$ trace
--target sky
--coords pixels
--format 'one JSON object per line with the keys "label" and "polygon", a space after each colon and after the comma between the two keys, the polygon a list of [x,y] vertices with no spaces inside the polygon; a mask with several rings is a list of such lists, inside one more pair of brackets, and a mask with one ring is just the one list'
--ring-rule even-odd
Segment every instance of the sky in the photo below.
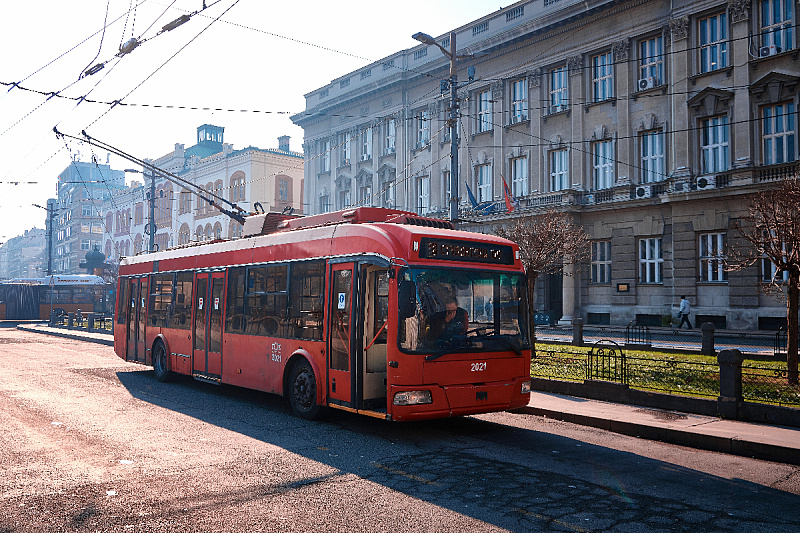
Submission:
{"label": "sky", "polygon": [[[5,3],[0,10],[0,136],[0,244],[34,227],[45,228],[46,210],[32,206],[56,197],[58,176],[76,157],[87,162],[94,156],[104,163],[108,153],[74,140],[57,138],[52,129],[79,137],[83,129],[93,137],[141,158],[157,158],[173,150],[175,143],[194,145],[197,126],[207,123],[225,127],[225,141],[238,149],[248,146],[277,148],[280,135],[291,135],[290,149],[302,152],[303,130],[292,123],[289,117],[305,109],[304,95],[347,73],[418,43],[410,38],[418,30],[437,37],[505,6],[478,0],[407,0],[395,3],[372,0],[308,0],[288,3],[259,0],[61,0],[31,0]],[[179,27],[159,34],[162,27],[184,14],[200,11]],[[143,42],[129,53],[117,58],[120,45],[134,38]],[[137,168],[117,155],[110,155],[111,169]],[[93,74],[82,76],[91,66],[104,63],[104,68]],[[128,181],[142,176],[128,174]],[[118,100],[128,105],[109,105]]]}

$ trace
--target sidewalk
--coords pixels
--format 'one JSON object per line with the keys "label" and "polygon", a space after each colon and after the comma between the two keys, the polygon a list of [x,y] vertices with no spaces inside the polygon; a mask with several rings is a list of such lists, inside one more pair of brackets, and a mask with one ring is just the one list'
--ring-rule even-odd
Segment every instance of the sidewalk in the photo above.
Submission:
{"label": "sidewalk", "polygon": [[621,404],[612,403],[557,394],[532,391],[529,405],[515,412],[537,415],[641,438],[660,441],[684,446],[784,463],[800,464],[800,428],[767,425],[735,421],[706,416]]}
{"label": "sidewalk", "polygon": [[[728,420],[713,417],[620,404],[556,394],[533,391],[529,405],[514,412],[541,416],[646,439],[660,441],[684,446],[790,464],[800,464],[800,428],[765,425]],[[21,330],[104,344],[113,346],[113,338],[110,334],[93,333],[49,327],[41,324],[16,326]]]}

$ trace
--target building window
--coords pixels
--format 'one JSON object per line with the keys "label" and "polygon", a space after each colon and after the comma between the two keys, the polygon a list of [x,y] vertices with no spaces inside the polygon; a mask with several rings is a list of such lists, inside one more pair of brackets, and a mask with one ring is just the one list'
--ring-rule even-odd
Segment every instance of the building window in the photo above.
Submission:
{"label": "building window", "polygon": [[760,10],[760,23],[761,47],[775,46],[777,52],[793,49],[793,0],[762,0]]}
{"label": "building window", "polygon": [[528,193],[528,157],[519,157],[511,160],[510,164],[512,183],[512,193],[514,197],[525,197]]}
{"label": "building window", "polygon": [[559,191],[569,188],[568,155],[568,153],[566,149],[556,150],[550,152],[550,167],[551,189],[553,191]]}
{"label": "building window", "polygon": [[367,127],[363,133],[362,154],[362,160],[364,161],[368,160],[372,158],[372,140],[373,142],[372,133],[373,131],[371,127]]}
{"label": "building window", "polygon": [[430,176],[417,178],[417,191],[418,195],[417,210],[418,214],[423,215],[427,215],[430,208]]}
{"label": "building window", "polygon": [[614,177],[614,165],[613,144],[611,140],[592,142],[593,176],[595,190],[605,189],[613,187]]}
{"label": "building window", "polygon": [[719,282],[727,280],[727,274],[724,269],[725,258],[726,236],[724,233],[713,233],[709,234],[700,234],[699,240],[700,282]]}
{"label": "building window", "polygon": [[86,251],[90,250],[90,241],[88,240],[81,240],[81,250],[85,250]]}
{"label": "building window", "polygon": [[367,70],[361,72],[360,75],[360,79],[363,80],[367,79],[367,78],[371,77],[371,69],[367,69]]}
{"label": "building window", "polygon": [[324,213],[329,212],[331,208],[330,203],[330,196],[326,193],[318,197],[318,203],[319,213]]}
{"label": "building window", "polygon": [[368,206],[372,205],[372,180],[371,175],[362,180],[358,188],[358,204],[362,206]]}
{"label": "building window", "polygon": [[509,22],[515,19],[524,15],[524,4],[523,6],[519,6],[512,9],[506,12],[506,22]]}
{"label": "building window", "polygon": [[762,271],[762,281],[765,283],[775,283],[788,282],[789,278],[789,272],[785,270],[778,271],[776,266],[767,256],[763,256],[761,261]]}
{"label": "building window", "polygon": [[350,164],[351,158],[351,135],[348,131],[340,135],[340,156],[341,166],[345,166]]}
{"label": "building window", "polygon": [[484,32],[488,30],[488,20],[487,22],[483,22],[474,26],[473,25],[472,32],[473,36],[477,35]]}
{"label": "building window", "polygon": [[391,119],[387,121],[386,131],[386,135],[385,154],[394,154],[396,147],[396,124],[395,119]]}
{"label": "building window", "polygon": [[491,202],[493,199],[491,165],[487,164],[476,166],[476,177],[478,197],[478,202]]}
{"label": "building window", "polygon": [[[231,188],[231,199],[233,202],[245,200],[245,190],[244,177],[238,176],[231,179],[230,190]],[[185,193],[181,193],[182,195]]]}
{"label": "building window", "polygon": [[426,110],[420,110],[417,116],[417,148],[423,148],[430,140],[430,123],[429,112]]}
{"label": "building window", "polygon": [[528,100],[527,81],[523,78],[512,83],[511,88],[511,123],[513,124],[528,120]]}
{"label": "building window", "polygon": [[381,192],[383,207],[388,208],[394,208],[396,204],[395,203],[395,184],[393,179],[382,182],[382,187]]}
{"label": "building window", "polygon": [[287,179],[279,179],[278,188],[278,201],[285,202],[289,200],[289,183]]}
{"label": "building window", "polygon": [[491,95],[490,91],[483,91],[478,94],[477,105],[477,132],[480,133],[488,131],[492,129],[492,108]]}
{"label": "building window", "polygon": [[649,78],[653,78],[653,86],[657,86],[662,84],[664,79],[663,66],[663,38],[659,36],[653,38],[644,40],[640,42],[640,78],[645,80]]}
{"label": "building window", "polygon": [[640,240],[639,268],[639,283],[661,283],[663,279],[663,269],[662,238],[646,238]]}
{"label": "building window", "polygon": [[593,284],[606,284],[610,283],[611,265],[611,241],[595,241],[591,243],[591,280]]}
{"label": "building window", "polygon": [[81,206],[82,208],[82,216],[91,216],[92,214],[92,209],[90,205],[85,204]]}
{"label": "building window", "polygon": [[728,117],[724,115],[702,120],[701,137],[701,173],[706,174],[726,171],[729,167],[729,150]]}
{"label": "building window", "polygon": [[699,20],[700,62],[700,72],[703,73],[727,67],[727,24],[726,15],[725,12]]}
{"label": "building window", "polygon": [[414,51],[414,59],[415,61],[423,58],[427,56],[427,48],[425,48]]}
{"label": "building window", "polygon": [[330,141],[326,140],[321,143],[321,172],[330,172]]}
{"label": "building window", "polygon": [[344,190],[339,190],[338,195],[338,209],[344,209],[351,206],[351,197],[349,188]]}
{"label": "building window", "polygon": [[664,165],[664,136],[662,130],[656,130],[641,133],[641,161],[642,183],[650,183],[660,181],[665,178]]}
{"label": "building window", "polygon": [[567,75],[567,70],[566,65],[555,69],[550,72],[550,113],[555,113],[566,109],[568,104]]}
{"label": "building window", "polygon": [[613,97],[613,66],[610,52],[592,57],[592,77],[593,99],[594,102],[602,101]]}
{"label": "building window", "polygon": [[792,102],[762,107],[763,143],[763,159],[765,165],[769,165],[794,161],[796,157],[795,148],[795,106]]}

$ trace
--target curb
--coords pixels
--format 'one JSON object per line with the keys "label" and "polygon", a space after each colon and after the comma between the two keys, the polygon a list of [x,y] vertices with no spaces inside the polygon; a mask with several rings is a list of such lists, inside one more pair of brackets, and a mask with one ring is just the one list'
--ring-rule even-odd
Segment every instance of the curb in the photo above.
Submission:
{"label": "curb", "polygon": [[637,423],[563,412],[549,409],[528,406],[514,410],[515,413],[528,414],[600,429],[633,437],[669,443],[693,448],[782,463],[800,465],[800,456],[794,448],[745,440],[734,437],[724,437],[665,427],[657,427]]}
{"label": "curb", "polygon": [[67,330],[61,330],[53,328],[48,328],[47,330],[43,330],[34,326],[18,325],[16,329],[23,331],[48,335],[94,343],[101,344],[109,346],[113,346],[114,342],[113,336],[109,336],[109,338],[102,338],[90,333],[86,333]]}

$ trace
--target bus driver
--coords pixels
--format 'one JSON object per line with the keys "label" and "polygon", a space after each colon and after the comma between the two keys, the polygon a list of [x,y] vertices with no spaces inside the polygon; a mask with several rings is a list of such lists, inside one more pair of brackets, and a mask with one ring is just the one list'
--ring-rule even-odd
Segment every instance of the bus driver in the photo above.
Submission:
{"label": "bus driver", "polygon": [[458,336],[465,336],[468,329],[468,315],[467,311],[458,305],[458,301],[455,296],[450,296],[445,299],[445,311],[436,313],[432,315],[429,321],[430,332],[429,334],[431,339],[442,341],[449,341]]}

